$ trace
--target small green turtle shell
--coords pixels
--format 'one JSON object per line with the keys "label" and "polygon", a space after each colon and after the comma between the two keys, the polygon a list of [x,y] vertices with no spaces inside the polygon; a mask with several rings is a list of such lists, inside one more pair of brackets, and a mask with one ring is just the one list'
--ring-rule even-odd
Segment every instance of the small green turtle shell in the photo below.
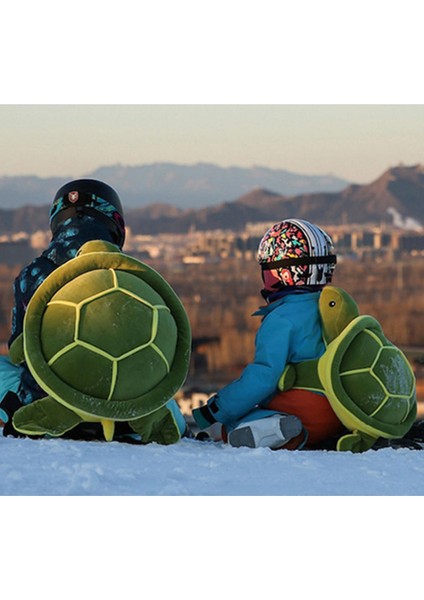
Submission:
{"label": "small green turtle shell", "polygon": [[320,360],[318,366],[319,375],[330,403],[342,422],[351,430],[358,429],[372,435],[390,438],[402,437],[410,428],[416,417],[415,377],[410,365],[402,351],[386,339],[379,323],[374,318],[364,315],[354,319],[328,347],[326,352]]}

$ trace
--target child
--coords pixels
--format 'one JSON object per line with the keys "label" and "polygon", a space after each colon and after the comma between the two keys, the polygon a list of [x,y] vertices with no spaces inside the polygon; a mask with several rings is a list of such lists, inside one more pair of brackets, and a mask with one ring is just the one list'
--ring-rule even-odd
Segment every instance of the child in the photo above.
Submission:
{"label": "child", "polygon": [[[50,212],[50,226],[52,233],[52,239],[47,249],[29,265],[20,272],[14,283],[14,304],[12,316],[12,332],[8,343],[9,347],[22,332],[26,307],[35,291],[47,277],[59,266],[75,257],[80,247],[87,241],[97,239],[111,242],[122,248],[125,238],[125,226],[121,202],[115,190],[103,182],[87,179],[68,182],[57,191]],[[46,395],[36,383],[25,364],[22,368],[15,367],[15,372],[19,374],[19,390],[13,389],[19,397],[19,403],[16,402],[16,397],[10,395],[0,403],[0,418],[6,422],[21,404],[27,404]]]}
{"label": "child", "polygon": [[[12,315],[12,332],[9,342],[9,348],[22,332],[26,308],[35,291],[48,276],[58,267],[76,256],[78,251],[85,242],[92,240],[101,240],[112,243],[122,249],[125,239],[125,224],[121,201],[115,190],[104,182],[90,179],[81,179],[68,182],[56,192],[50,214],[50,226],[52,233],[52,239],[47,249],[29,265],[24,268],[15,280],[14,287],[14,295],[15,303]],[[14,365],[5,357],[0,357],[0,420],[4,425],[4,434],[16,434],[11,422],[12,416],[17,409],[46,395],[35,381],[25,364],[18,367]],[[185,427],[185,422],[175,402],[170,400],[172,410],[180,428]]]}
{"label": "child", "polygon": [[193,411],[193,416],[200,429],[206,429],[217,422],[223,424],[223,436],[231,446],[285,448],[311,447],[342,431],[343,427],[323,395],[303,390],[295,390],[279,393],[277,387],[279,379],[286,365],[320,357],[325,351],[318,305],[320,293],[324,286],[331,282],[336,262],[331,239],[327,233],[317,226],[304,220],[288,219],[276,224],[264,234],[259,246],[258,259],[261,266],[264,288],[261,292],[268,304],[254,314],[262,317],[262,322],[256,336],[254,360],[244,370],[240,378],[221,389],[206,405]]}

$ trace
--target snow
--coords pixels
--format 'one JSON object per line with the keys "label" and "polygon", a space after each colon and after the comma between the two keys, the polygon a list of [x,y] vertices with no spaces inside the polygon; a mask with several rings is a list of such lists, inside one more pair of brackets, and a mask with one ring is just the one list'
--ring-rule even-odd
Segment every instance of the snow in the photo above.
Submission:
{"label": "snow", "polygon": [[414,550],[421,526],[421,496],[424,492],[424,451],[384,449],[357,455],[349,453],[232,448],[220,442],[201,442],[187,438],[172,446],[73,441],[61,439],[30,440],[0,437],[0,516],[1,520],[0,551],[4,589],[31,598],[37,589],[43,597],[99,597],[103,600],[121,597],[177,598],[211,600],[221,597],[264,598],[314,597],[318,592],[327,600],[354,600],[362,590],[368,598],[383,597],[387,600],[417,596],[417,578],[421,569],[421,553]]}
{"label": "snow", "polygon": [[33,440],[0,437],[0,495],[12,496],[225,496],[411,496],[424,495],[424,451],[386,448],[361,454],[343,453],[328,451],[275,451],[265,448],[232,448],[220,442],[202,442],[186,438],[171,447],[154,444],[143,446],[114,442],[91,442],[56,439]]}

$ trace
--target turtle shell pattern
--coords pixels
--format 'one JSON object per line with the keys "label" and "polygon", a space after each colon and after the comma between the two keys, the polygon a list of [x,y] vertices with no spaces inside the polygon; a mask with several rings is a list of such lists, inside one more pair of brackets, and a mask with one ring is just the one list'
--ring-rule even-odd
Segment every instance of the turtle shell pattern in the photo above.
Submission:
{"label": "turtle shell pattern", "polygon": [[341,421],[350,429],[358,429],[373,436],[390,438],[401,437],[409,430],[416,417],[416,396],[415,377],[410,364],[401,350],[392,344],[384,335],[380,324],[373,317],[365,315],[355,318],[334,341],[329,344],[326,352],[320,360],[318,366],[319,377],[324,386],[330,403]]}
{"label": "turtle shell pattern", "polygon": [[24,346],[27,363],[35,379],[48,394],[67,407],[88,415],[116,420],[132,420],[148,414],[164,405],[183,383],[188,370],[190,350],[190,328],[184,308],[173,290],[157,272],[137,260],[117,252],[96,252],[83,254],[57,269],[39,288],[29,304],[26,316]]}

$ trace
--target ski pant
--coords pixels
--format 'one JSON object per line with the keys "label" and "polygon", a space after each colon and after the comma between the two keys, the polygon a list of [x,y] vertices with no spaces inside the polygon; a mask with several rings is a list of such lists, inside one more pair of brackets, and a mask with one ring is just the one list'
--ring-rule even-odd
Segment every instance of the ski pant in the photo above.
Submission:
{"label": "ski pant", "polygon": [[325,441],[343,432],[343,426],[334,412],[325,395],[307,390],[295,389],[282,392],[278,392],[264,408],[257,407],[235,423],[225,427],[223,433],[223,440],[227,441],[227,434],[236,427],[242,424],[269,417],[276,414],[287,414],[297,416],[301,421],[305,431],[285,445],[284,449],[294,449],[301,447],[313,448]]}
{"label": "ski pant", "polygon": [[17,393],[20,383],[21,371],[22,371],[21,367],[14,365],[10,360],[8,356],[0,356],[0,403],[8,392],[11,391]]}
{"label": "ski pant", "polygon": [[0,356],[0,420],[7,422],[8,418],[1,407],[1,403],[9,391],[17,394],[20,385],[22,368],[11,363],[11,362],[8,356]]}

